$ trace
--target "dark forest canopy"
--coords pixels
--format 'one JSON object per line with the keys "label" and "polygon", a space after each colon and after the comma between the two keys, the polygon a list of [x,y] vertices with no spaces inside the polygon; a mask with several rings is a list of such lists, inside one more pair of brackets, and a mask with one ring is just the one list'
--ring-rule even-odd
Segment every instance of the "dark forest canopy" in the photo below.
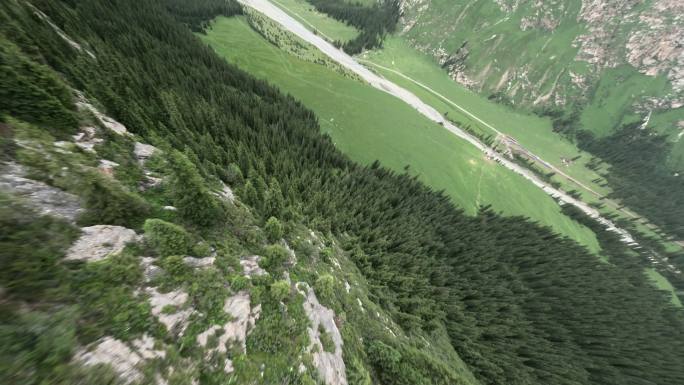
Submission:
{"label": "dark forest canopy", "polygon": [[542,113],[552,118],[554,130],[576,141],[580,148],[593,154],[598,158],[589,166],[597,169],[604,161],[610,166],[604,176],[613,191],[609,197],[619,199],[625,205],[634,209],[677,239],[684,239],[684,179],[680,176],[682,172],[672,171],[667,165],[667,158],[673,146],[666,136],[641,128],[640,122],[623,125],[610,135],[598,138],[591,132],[579,129],[579,112],[565,114],[558,110],[550,110]]}
{"label": "dark forest canopy", "polygon": [[162,0],[168,11],[179,21],[186,24],[195,32],[203,32],[208,26],[210,21],[215,17],[220,15],[229,16],[241,13],[241,7],[237,2],[224,0]]}
{"label": "dark forest canopy", "polygon": [[602,138],[595,138],[586,133],[581,137],[580,145],[611,165],[605,177],[613,190],[612,196],[620,199],[625,205],[643,213],[655,223],[675,235],[680,239],[684,238],[684,216],[681,211],[684,206],[684,179],[667,167],[667,157],[672,145],[665,137],[640,128],[641,124],[637,122],[622,127],[612,135]]}
{"label": "dark forest canopy", "polygon": [[[475,217],[467,216],[442,193],[435,192],[410,175],[393,173],[377,163],[364,168],[342,155],[320,131],[315,115],[292,98],[223,61],[172,16],[165,7],[170,2],[119,0],[86,2],[39,0],[33,2],[70,36],[77,36],[98,59],[79,53],[24,7],[10,1],[0,4],[0,31],[4,48],[0,53],[1,74],[16,87],[42,79],[41,70],[51,66],[75,88],[100,101],[111,115],[151,143],[178,149],[192,159],[203,177],[216,176],[235,187],[241,199],[264,219],[273,216],[331,233],[346,240],[344,246],[373,287],[374,297],[406,331],[446,326],[452,345],[483,384],[684,384],[684,322],[681,314],[647,281],[635,259],[624,248],[603,246],[614,264],[604,263],[578,244],[522,217],[502,217],[484,207]],[[16,92],[15,104],[0,106],[4,115],[31,115],[34,123],[47,127],[54,118],[64,132],[77,129],[70,117],[74,104],[63,100],[63,90],[46,79],[35,93]],[[379,359],[373,366],[383,384],[405,383],[389,374],[392,368]],[[40,69],[22,72],[26,67],[12,62],[10,50],[18,49]],[[23,108],[48,100],[52,108],[28,111]],[[226,10],[192,11],[206,18]]]}
{"label": "dark forest canopy", "polygon": [[352,2],[333,0],[309,0],[310,3],[315,6],[318,11],[325,13],[336,19],[344,22],[357,28],[360,32],[359,36],[348,42],[335,42],[336,46],[341,46],[348,54],[356,54],[361,52],[365,49],[369,49],[381,46],[383,40],[386,35],[395,31],[398,20],[401,15],[399,1],[397,0],[384,0],[371,6],[364,5],[356,2]]}

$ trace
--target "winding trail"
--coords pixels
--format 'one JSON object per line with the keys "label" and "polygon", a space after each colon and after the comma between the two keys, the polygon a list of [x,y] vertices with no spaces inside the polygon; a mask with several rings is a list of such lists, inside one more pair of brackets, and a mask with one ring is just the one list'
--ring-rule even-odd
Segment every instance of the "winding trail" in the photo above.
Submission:
{"label": "winding trail", "polygon": [[[439,124],[454,134],[482,151],[486,156],[526,179],[541,189],[550,196],[560,201],[560,204],[571,204],[603,225],[607,230],[618,234],[623,242],[634,247],[640,247],[629,232],[616,226],[613,222],[601,216],[597,210],[585,203],[549,185],[538,177],[531,171],[509,160],[483,143],[477,138],[471,135],[444,118],[441,113],[424,102],[413,93],[382,77],[371,71],[351,57],[308,29],[298,21],[284,11],[267,0],[237,0],[242,4],[262,13],[292,33],[303,39],[340,64],[358,75],[372,86],[396,97],[407,103],[427,118]],[[488,127],[495,129],[463,109],[457,107]]]}

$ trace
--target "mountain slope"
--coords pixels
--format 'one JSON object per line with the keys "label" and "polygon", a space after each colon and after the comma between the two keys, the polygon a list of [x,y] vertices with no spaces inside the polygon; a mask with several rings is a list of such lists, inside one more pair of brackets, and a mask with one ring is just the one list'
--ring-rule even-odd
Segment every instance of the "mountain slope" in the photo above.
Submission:
{"label": "mountain slope", "polygon": [[640,100],[645,109],[658,107],[677,108],[682,105],[683,88],[681,49],[677,44],[682,38],[681,4],[675,1],[661,0],[645,3],[630,1],[581,1],[577,0],[532,2],[528,1],[465,1],[419,0],[404,2],[404,33],[414,45],[436,57],[456,80],[488,94],[499,94],[516,104],[537,105],[570,105],[584,102],[593,97],[591,93],[605,70],[627,65],[635,69],[634,77],[638,73],[645,74],[644,80],[658,76],[669,80],[653,91],[658,100]]}
{"label": "mountain slope", "polygon": [[[601,173],[613,190],[609,197],[621,201],[678,239],[684,235],[680,221],[684,183],[681,178],[684,156],[684,142],[680,141],[684,127],[683,87],[684,49],[679,42],[684,38],[684,11],[680,2],[665,0],[643,2],[629,1],[461,1],[421,0],[404,2],[401,36],[415,48],[430,55],[458,82],[497,102],[550,117],[554,122],[554,129],[575,141],[582,150],[589,151],[606,162],[605,171]],[[657,136],[658,152],[644,151],[650,145],[644,137],[631,133],[635,127],[646,130],[645,136]]]}
{"label": "mountain slope", "polygon": [[[629,253],[609,234],[601,234],[604,249],[615,254],[616,266],[603,264],[579,245],[521,217],[504,218],[484,209],[475,217],[466,216],[445,197],[407,175],[394,173],[376,164],[364,168],[344,157],[320,131],[315,116],[290,97],[224,62],[163,8],[166,3],[119,0],[110,2],[35,1],[31,4],[4,1],[0,6],[2,92],[15,98],[2,98],[2,179],[0,254],[2,382],[13,383],[251,383],[332,384],[577,383],[679,383],[684,377],[677,358],[683,356],[681,315],[662,294],[652,289]],[[69,207],[50,197],[68,195]]]}

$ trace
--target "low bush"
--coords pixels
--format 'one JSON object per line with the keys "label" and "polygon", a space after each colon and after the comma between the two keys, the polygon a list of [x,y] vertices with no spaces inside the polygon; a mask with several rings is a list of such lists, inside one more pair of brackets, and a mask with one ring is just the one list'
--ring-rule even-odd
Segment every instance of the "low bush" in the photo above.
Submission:
{"label": "low bush", "polygon": [[238,276],[234,277],[231,281],[231,289],[236,292],[246,289],[249,285],[251,281],[247,278],[241,275]]}
{"label": "low bush", "polygon": [[144,222],[143,228],[147,242],[155,249],[160,256],[179,255],[189,253],[193,244],[192,236],[180,226],[175,224],[158,219],[149,219]]}
{"label": "low bush", "polygon": [[101,224],[105,224],[123,226],[133,228],[138,228],[150,210],[148,204],[138,195],[126,190],[118,184],[108,180],[104,177],[93,172],[92,174],[84,176],[84,181],[81,186],[79,194],[84,201],[84,205],[87,210],[79,219],[79,224],[86,226]]}
{"label": "low bush", "polygon": [[290,286],[288,282],[284,280],[279,280],[270,285],[270,293],[273,299],[277,301],[283,301],[289,296],[290,292]]}
{"label": "low bush", "polygon": [[192,255],[199,258],[207,257],[211,254],[212,250],[210,245],[207,242],[201,241],[192,246]]}
{"label": "low bush", "polygon": [[322,274],[316,281],[314,285],[314,289],[319,299],[325,303],[330,303],[334,297],[334,288],[335,284],[334,277],[329,274]]}
{"label": "low bush", "polygon": [[176,286],[189,281],[191,276],[191,269],[183,260],[183,256],[173,255],[164,258],[161,263],[161,266],[164,270],[163,284],[166,285]]}
{"label": "low bush", "polygon": [[284,234],[283,224],[275,217],[270,217],[267,221],[264,227],[264,231],[265,231],[268,238],[270,242],[276,242],[282,238]]}
{"label": "low bush", "polygon": [[275,276],[279,275],[283,269],[283,265],[288,258],[288,251],[283,247],[279,245],[270,245],[266,247],[264,254],[260,260],[259,265]]}
{"label": "low bush", "polygon": [[323,351],[331,353],[334,353],[336,349],[335,343],[330,335],[325,329],[323,326],[319,324],[319,337],[321,345],[322,345]]}
{"label": "low bush", "polygon": [[49,216],[41,216],[24,206],[19,204],[10,196],[0,193],[0,267],[0,284],[9,294],[28,301],[39,299],[45,300],[44,292],[57,287],[60,283],[61,270],[58,265],[66,250],[78,236],[79,230],[65,222]]}

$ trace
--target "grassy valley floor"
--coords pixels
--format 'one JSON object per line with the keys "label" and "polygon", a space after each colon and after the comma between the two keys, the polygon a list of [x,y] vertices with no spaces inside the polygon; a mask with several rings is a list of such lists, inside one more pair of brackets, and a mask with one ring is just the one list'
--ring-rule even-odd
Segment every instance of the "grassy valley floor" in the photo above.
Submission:
{"label": "grassy valley floor", "polygon": [[267,80],[300,100],[318,115],[323,130],[331,135],[336,145],[354,159],[368,165],[378,159],[385,165],[401,173],[408,164],[411,171],[435,189],[442,189],[469,213],[475,213],[479,205],[491,204],[494,208],[508,215],[521,215],[528,216],[574,239],[597,253],[599,247],[593,233],[562,214],[557,204],[540,190],[522,178],[484,158],[483,154],[436,124],[424,118],[400,100],[321,65],[301,60],[277,48],[252,29],[244,17],[236,18],[218,18],[207,35],[200,37],[229,61],[256,76]]}
{"label": "grassy valley floor", "polygon": [[[386,37],[382,48],[362,54],[358,59],[376,72],[418,95],[422,100],[439,110],[449,114],[449,118],[485,136],[496,132],[489,127],[513,137],[526,148],[556,167],[582,185],[558,175],[552,178],[567,191],[576,190],[585,202],[605,205],[604,215],[616,214],[625,219],[630,220],[642,216],[622,207],[619,201],[607,201],[600,199],[611,192],[610,187],[604,184],[605,180],[595,171],[586,166],[592,155],[578,149],[575,144],[553,132],[549,118],[541,118],[522,109],[495,103],[451,80],[443,69],[429,56],[412,47],[408,40],[416,38],[413,34]],[[621,115],[620,111],[632,104],[638,95],[655,95],[663,89],[663,76],[653,79],[623,66],[609,71],[606,76],[613,82],[602,82],[591,105],[583,111],[580,124],[586,129],[600,135],[602,127],[616,127],[627,122],[641,120],[645,117],[632,114]],[[345,40],[346,36],[336,31],[344,30],[347,25],[317,12],[306,0],[276,0],[275,4],[313,30],[321,31],[328,25],[337,25],[327,33],[329,40]],[[675,169],[684,164],[684,131],[678,127],[678,122],[684,119],[684,108],[663,112],[654,112],[650,117],[649,127],[669,136],[674,144],[668,160],[669,165]],[[639,222],[635,225],[639,232],[661,240],[668,250],[682,250],[679,246],[658,236],[649,225],[644,225]],[[557,36],[544,43],[545,48],[553,48],[567,37]],[[537,53],[534,60],[548,60]],[[541,172],[548,173],[549,168],[539,167]],[[607,172],[602,165],[600,173]],[[604,135],[611,131],[606,128]],[[481,120],[472,119],[473,115]],[[583,68],[574,68],[580,72]],[[573,162],[566,163],[567,158]]]}
{"label": "grassy valley floor", "polygon": [[342,42],[350,41],[358,36],[359,32],[356,28],[340,22],[331,18],[325,14],[318,12],[314,7],[305,0],[273,0],[272,3],[279,7],[310,29],[318,33],[329,41],[333,41],[338,40]]}

